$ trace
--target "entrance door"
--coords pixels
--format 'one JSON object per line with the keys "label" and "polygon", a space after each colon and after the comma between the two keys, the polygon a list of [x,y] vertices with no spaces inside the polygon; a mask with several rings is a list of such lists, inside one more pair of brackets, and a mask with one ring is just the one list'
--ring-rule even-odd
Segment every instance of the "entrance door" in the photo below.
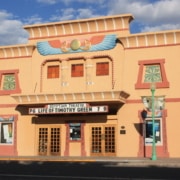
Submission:
{"label": "entrance door", "polygon": [[115,156],[116,151],[115,136],[115,126],[113,125],[106,125],[102,126],[95,126],[91,127],[91,155],[94,156]]}
{"label": "entrance door", "polygon": [[38,133],[38,155],[60,155],[60,127],[40,127]]}

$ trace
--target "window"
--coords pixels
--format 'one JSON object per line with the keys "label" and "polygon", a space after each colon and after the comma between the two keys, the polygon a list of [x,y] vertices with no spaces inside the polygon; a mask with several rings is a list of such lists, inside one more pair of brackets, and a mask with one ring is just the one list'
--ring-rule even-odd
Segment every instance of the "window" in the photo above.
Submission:
{"label": "window", "polygon": [[1,89],[4,90],[15,90],[16,86],[15,79],[15,74],[3,74],[2,77],[2,85]]}
{"label": "window", "polygon": [[12,144],[13,142],[13,133],[14,117],[12,116],[13,117],[6,118],[0,117],[0,144]]}
{"label": "window", "polygon": [[[145,144],[148,145],[152,145],[153,139],[153,132],[152,119],[146,119],[145,124]],[[161,121],[160,119],[156,119],[155,117],[155,141],[157,145],[161,145],[162,143],[161,127]]]}
{"label": "window", "polygon": [[81,138],[81,124],[79,123],[71,123],[69,124],[70,134],[70,140],[80,140]]}
{"label": "window", "polygon": [[84,69],[83,64],[72,64],[71,69],[71,76],[74,77],[82,77],[84,74]]}
{"label": "window", "polygon": [[13,123],[1,123],[1,134],[0,143],[11,144],[12,144],[12,135]]}
{"label": "window", "polygon": [[139,69],[137,83],[135,84],[135,88],[138,89],[149,89],[151,84],[151,82],[156,82],[156,87],[159,88],[167,88],[169,87],[169,83],[167,80],[165,69],[164,65],[165,61],[164,59],[159,59],[155,60],[146,60],[140,61],[138,62],[139,66]]}
{"label": "window", "polygon": [[96,63],[96,75],[99,76],[109,75],[109,63],[107,62],[102,62],[100,63]]}
{"label": "window", "polygon": [[47,73],[47,77],[48,79],[55,78],[59,78],[59,66],[48,66]]}
{"label": "window", "polygon": [[4,95],[16,93],[20,93],[21,91],[19,84],[19,81],[18,76],[19,70],[3,70],[1,71],[0,72],[0,95]]}
{"label": "window", "polygon": [[154,82],[162,82],[161,71],[160,69],[160,65],[146,65],[145,68],[144,78],[144,82],[151,82],[149,83]]}

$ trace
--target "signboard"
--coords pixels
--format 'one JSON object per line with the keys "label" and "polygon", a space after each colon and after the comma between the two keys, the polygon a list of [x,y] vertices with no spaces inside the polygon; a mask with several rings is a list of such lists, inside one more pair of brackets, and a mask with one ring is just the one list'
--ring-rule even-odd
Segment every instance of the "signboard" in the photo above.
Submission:
{"label": "signboard", "polygon": [[[165,97],[163,96],[155,96],[154,103],[155,113],[155,117],[162,117],[162,110],[164,109],[165,105]],[[142,100],[144,107],[144,108],[147,112],[147,117],[152,117],[152,96],[142,96]]]}
{"label": "signboard", "polygon": [[105,106],[90,106],[89,104],[85,103],[73,103],[71,104],[51,104],[47,105],[44,107],[33,108],[29,108],[29,114],[58,114],[81,113],[103,113],[108,112],[108,106],[104,105]]}

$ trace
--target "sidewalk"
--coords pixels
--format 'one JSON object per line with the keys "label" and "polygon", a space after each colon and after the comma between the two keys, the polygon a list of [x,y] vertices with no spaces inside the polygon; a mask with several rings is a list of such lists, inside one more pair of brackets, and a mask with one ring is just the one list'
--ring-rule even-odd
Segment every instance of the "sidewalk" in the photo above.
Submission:
{"label": "sidewalk", "polygon": [[136,158],[126,157],[128,158],[122,157],[124,158],[118,157],[69,157],[49,156],[22,156],[18,157],[8,156],[1,156],[0,159],[0,161],[18,161],[23,162],[27,161],[36,162],[73,162],[86,163],[90,162],[99,163],[113,163],[118,165],[119,166],[143,166],[153,166],[162,167],[160,166],[167,167],[180,167],[180,158],[157,158],[157,160],[152,160],[149,158]]}

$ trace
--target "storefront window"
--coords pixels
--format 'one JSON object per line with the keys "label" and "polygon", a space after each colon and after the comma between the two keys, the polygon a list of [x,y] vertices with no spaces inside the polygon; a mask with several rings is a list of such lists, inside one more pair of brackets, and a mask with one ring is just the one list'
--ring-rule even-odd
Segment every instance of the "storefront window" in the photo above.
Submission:
{"label": "storefront window", "polygon": [[[149,119],[145,121],[145,143],[146,145],[151,144],[152,144],[153,140],[153,132],[152,121],[153,120]],[[161,127],[161,123],[160,119],[155,119],[155,141],[157,145],[160,144],[158,145],[162,144]]]}
{"label": "storefront window", "polygon": [[79,123],[71,123],[69,124],[70,134],[70,140],[81,140],[81,124]]}
{"label": "storefront window", "polygon": [[0,143],[5,144],[12,144],[13,142],[13,124],[12,122],[4,123],[6,122],[1,122],[0,125],[0,132],[1,130],[0,136],[1,134],[0,139]]}

